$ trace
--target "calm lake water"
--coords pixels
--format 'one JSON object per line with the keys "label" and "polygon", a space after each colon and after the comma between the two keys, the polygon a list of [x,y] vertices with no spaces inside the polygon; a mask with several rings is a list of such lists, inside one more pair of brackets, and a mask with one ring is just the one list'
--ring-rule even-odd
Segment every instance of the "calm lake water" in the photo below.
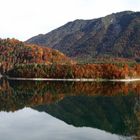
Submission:
{"label": "calm lake water", "polygon": [[138,140],[140,137],[140,82],[127,83],[111,82],[48,82],[14,81],[0,80],[0,140],[68,140]]}

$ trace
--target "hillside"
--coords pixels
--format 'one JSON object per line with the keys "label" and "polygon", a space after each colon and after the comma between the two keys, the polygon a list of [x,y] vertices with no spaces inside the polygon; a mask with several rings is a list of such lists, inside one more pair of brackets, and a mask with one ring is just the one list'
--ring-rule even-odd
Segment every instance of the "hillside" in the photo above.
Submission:
{"label": "hillside", "polygon": [[41,64],[50,64],[54,63],[59,64],[64,64],[68,63],[72,64],[74,62],[69,58],[67,57],[62,53],[56,50],[46,47],[42,47],[35,45],[29,45],[25,44],[22,42],[15,39],[0,39],[0,72],[3,73],[6,71],[7,71],[13,67],[14,65],[21,64],[36,64],[34,63]]}
{"label": "hillside", "polygon": [[88,62],[92,62],[98,60],[96,59],[118,58],[126,58],[136,60],[138,63],[140,60],[140,38],[139,40],[140,32],[140,12],[123,11],[125,12],[115,13],[114,13],[105,17],[89,20],[76,20],[72,22],[70,22],[61,27],[50,32],[46,34],[41,34],[30,39],[26,41],[28,43],[41,45],[45,45],[55,49],[59,50],[70,57],[77,58],[75,59]]}

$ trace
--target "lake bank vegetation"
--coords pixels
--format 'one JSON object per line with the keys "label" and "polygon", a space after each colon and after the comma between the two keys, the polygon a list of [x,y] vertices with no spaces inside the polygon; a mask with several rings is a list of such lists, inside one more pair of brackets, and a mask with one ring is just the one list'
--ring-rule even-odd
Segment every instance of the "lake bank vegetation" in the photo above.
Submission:
{"label": "lake bank vegetation", "polygon": [[139,78],[140,76],[140,65],[138,64],[131,65],[125,64],[83,64],[63,64],[65,65],[59,64],[55,64],[55,63],[50,65],[44,64],[21,64],[15,65],[13,69],[9,70],[6,74],[10,77],[33,78],[59,78],[66,79],[70,78],[72,79],[78,78],[82,78],[105,79],[120,79]]}
{"label": "lake bank vegetation", "polygon": [[64,54],[54,49],[53,49],[46,47],[24,43],[15,39],[0,39],[0,72],[2,75],[6,75],[10,77],[33,78],[51,78],[58,79],[56,78],[67,79],[85,78],[88,79],[120,79],[135,78],[139,78],[140,76],[140,65],[135,62],[128,59],[123,59],[119,58],[115,59],[107,58],[102,58],[98,59],[96,63],[83,63],[79,63],[68,57]]}

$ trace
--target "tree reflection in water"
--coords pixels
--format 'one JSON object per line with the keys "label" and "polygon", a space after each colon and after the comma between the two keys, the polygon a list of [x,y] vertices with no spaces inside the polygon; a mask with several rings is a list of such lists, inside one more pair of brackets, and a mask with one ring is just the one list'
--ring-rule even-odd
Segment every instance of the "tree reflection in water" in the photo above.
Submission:
{"label": "tree reflection in water", "polygon": [[140,134],[139,125],[140,127],[140,102],[139,98],[140,90],[140,82],[127,83],[115,82],[52,82],[18,81],[14,81],[0,80],[0,111],[15,111],[21,109],[25,107],[30,107],[39,111],[43,111],[48,113],[55,117],[60,119],[64,121],[69,124],[79,127],[85,126],[89,127],[96,128],[107,131],[113,133],[126,136],[130,136],[134,135],[139,136]]}

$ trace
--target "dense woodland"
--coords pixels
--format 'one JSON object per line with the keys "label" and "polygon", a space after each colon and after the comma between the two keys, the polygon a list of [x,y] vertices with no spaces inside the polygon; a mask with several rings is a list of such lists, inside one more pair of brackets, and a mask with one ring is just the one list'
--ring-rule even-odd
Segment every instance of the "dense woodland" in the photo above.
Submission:
{"label": "dense woodland", "polygon": [[36,78],[84,78],[109,79],[130,78],[139,78],[140,76],[140,65],[135,63],[128,63],[127,60],[120,63],[120,62],[115,63],[110,63],[88,64],[89,63],[83,64],[79,64],[74,61],[66,56],[62,53],[56,50],[50,48],[38,46],[36,45],[28,45],[15,39],[6,39],[4,40],[0,39],[0,73],[5,74],[11,77],[15,77]]}
{"label": "dense woodland", "polygon": [[71,60],[71,59],[67,57],[62,53],[56,50],[50,48],[38,46],[36,45],[28,45],[22,42],[15,39],[0,39],[0,72],[3,73],[7,72],[7,71],[15,66],[15,65],[20,64],[30,64],[35,63],[40,64],[47,64],[58,63],[63,64],[70,63],[70,64],[75,62]]}
{"label": "dense woodland", "polygon": [[136,78],[140,77],[140,65],[138,64],[134,64],[136,65],[129,66],[126,64],[82,64],[66,65],[54,64],[50,65],[38,64],[30,64],[26,65],[22,64],[21,65],[17,65],[7,73],[11,77],[16,77],[35,78],[87,78],[106,79],[111,79]]}

